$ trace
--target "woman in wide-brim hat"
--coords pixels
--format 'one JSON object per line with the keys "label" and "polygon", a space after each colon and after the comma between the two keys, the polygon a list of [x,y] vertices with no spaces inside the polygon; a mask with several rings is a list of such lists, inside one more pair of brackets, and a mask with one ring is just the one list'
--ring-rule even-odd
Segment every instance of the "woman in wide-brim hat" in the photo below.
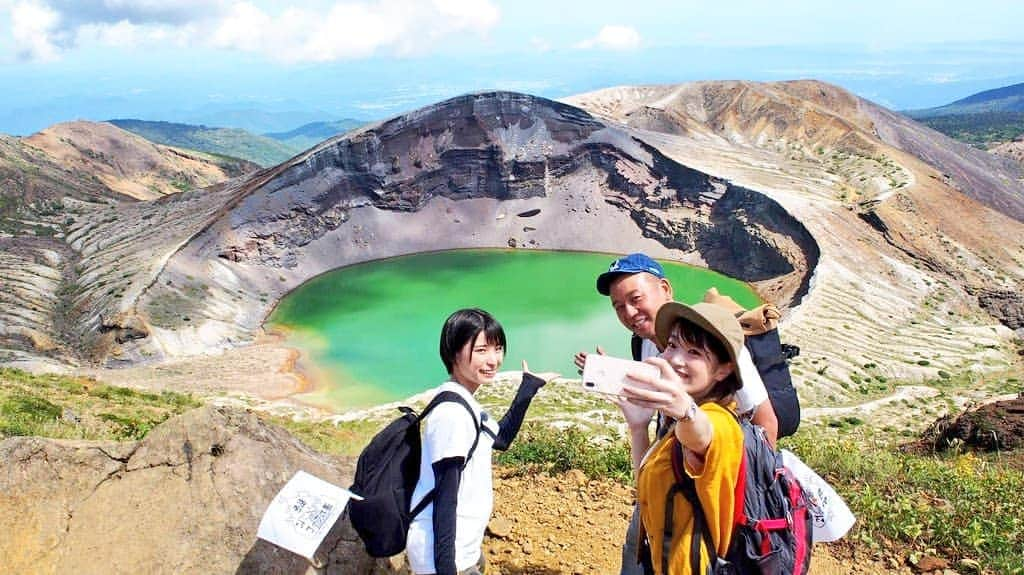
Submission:
{"label": "woman in wide-brim hat", "polygon": [[694,513],[685,496],[669,496],[679,473],[691,477],[707,523],[705,529],[719,556],[724,556],[731,542],[736,488],[743,448],[743,433],[734,413],[734,394],[743,384],[735,363],[743,345],[743,331],[735,317],[722,307],[700,302],[692,306],[672,302],[660,307],[656,320],[657,343],[664,353],[646,361],[659,367],[659,377],[633,377],[635,384],[624,387],[623,396],[630,403],[658,410],[675,421],[673,430],[652,446],[645,456],[637,473],[637,493],[642,523],[649,544],[654,572],[661,575],[691,574],[691,556],[695,547],[701,555],[701,574],[707,566],[707,552],[704,545],[691,546]]}

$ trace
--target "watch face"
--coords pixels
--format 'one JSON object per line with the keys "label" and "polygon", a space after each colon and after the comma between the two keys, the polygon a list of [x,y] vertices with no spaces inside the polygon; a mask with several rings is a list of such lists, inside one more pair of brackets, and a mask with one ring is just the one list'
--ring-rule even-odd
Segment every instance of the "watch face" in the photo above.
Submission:
{"label": "watch face", "polygon": [[684,420],[691,420],[694,416],[697,410],[697,406],[696,402],[691,399],[691,402],[684,416]]}

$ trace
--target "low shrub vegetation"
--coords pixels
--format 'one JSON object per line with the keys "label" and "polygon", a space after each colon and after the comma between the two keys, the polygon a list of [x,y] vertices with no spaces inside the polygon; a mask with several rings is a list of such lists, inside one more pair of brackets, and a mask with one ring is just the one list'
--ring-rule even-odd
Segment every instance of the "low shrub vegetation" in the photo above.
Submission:
{"label": "low shrub vegetation", "polygon": [[34,375],[15,369],[0,368],[0,439],[13,436],[37,436],[57,438],[130,440],[140,439],[155,426],[174,416],[201,404],[189,395],[171,392],[152,393],[125,388],[105,385],[91,379],[56,375]]}
{"label": "low shrub vegetation", "polygon": [[[1024,475],[1018,467],[1002,458],[963,453],[947,455],[903,453],[891,434],[883,434],[861,425],[864,421],[853,417],[840,420],[845,433],[826,433],[819,427],[808,427],[794,437],[783,440],[782,446],[796,453],[840,492],[858,520],[846,538],[850,543],[912,561],[929,554],[940,555],[952,560],[969,559],[980,562],[986,572],[1024,575]],[[577,428],[558,430],[538,424],[527,424],[509,450],[497,457],[498,463],[522,474],[538,472],[558,473],[579,468],[589,476],[612,478],[627,484],[632,481],[628,445],[625,441],[597,442]]]}
{"label": "low shrub vegetation", "polygon": [[577,468],[591,478],[608,477],[626,483],[631,482],[632,468],[628,443],[622,439],[597,443],[593,441],[593,435],[575,427],[559,430],[539,424],[526,424],[508,451],[498,455],[497,462],[524,474],[539,471],[550,473],[560,473]]}
{"label": "low shrub vegetation", "polygon": [[786,445],[829,482],[846,501],[857,518],[857,522],[848,537],[871,548],[895,551],[911,560],[926,554],[939,554],[955,560],[974,559],[990,572],[1020,575],[1024,569],[1024,473],[1003,459],[966,453],[955,453],[948,455],[902,453],[892,441],[866,430],[856,436],[828,437],[821,433],[802,433],[786,441]]}

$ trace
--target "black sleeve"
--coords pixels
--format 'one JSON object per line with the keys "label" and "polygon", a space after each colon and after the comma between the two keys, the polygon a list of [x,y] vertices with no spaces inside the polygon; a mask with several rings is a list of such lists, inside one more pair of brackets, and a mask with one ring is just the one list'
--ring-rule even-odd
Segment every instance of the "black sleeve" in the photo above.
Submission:
{"label": "black sleeve", "polygon": [[516,436],[522,424],[527,410],[533,398],[537,392],[546,382],[540,378],[528,373],[524,373],[523,378],[516,395],[508,410],[499,422],[499,432],[493,444],[493,448],[503,451],[507,449]]}
{"label": "black sleeve", "polygon": [[435,571],[436,575],[457,575],[455,560],[455,549],[457,498],[464,457],[450,457],[432,464],[435,480],[435,494],[433,516],[434,551]]}

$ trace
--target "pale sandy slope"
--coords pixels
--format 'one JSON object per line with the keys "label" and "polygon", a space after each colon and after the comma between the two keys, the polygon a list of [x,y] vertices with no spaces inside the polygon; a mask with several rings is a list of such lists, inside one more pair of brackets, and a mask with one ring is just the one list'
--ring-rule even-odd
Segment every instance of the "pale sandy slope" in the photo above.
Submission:
{"label": "pale sandy slope", "polygon": [[[829,405],[857,399],[858,380],[879,376],[887,379],[935,377],[939,369],[949,371],[1002,369],[1013,362],[1012,333],[982,312],[965,288],[978,285],[1020,285],[1024,260],[1024,226],[977,204],[942,183],[934,168],[873,138],[871,120],[859,112],[857,99],[823,103],[795,96],[784,86],[749,83],[738,90],[718,90],[699,83],[669,86],[611,88],[565,100],[611,120],[655,129],[636,128],[639,137],[681,163],[750,188],[773,198],[805,224],[822,250],[811,294],[786,315],[782,329],[785,339],[797,343],[804,352],[793,367],[806,404]],[[857,215],[869,201],[892,227],[891,242]],[[708,101],[724,94],[734,100],[719,105]],[[842,117],[833,112],[839,105],[848,108]]]}

